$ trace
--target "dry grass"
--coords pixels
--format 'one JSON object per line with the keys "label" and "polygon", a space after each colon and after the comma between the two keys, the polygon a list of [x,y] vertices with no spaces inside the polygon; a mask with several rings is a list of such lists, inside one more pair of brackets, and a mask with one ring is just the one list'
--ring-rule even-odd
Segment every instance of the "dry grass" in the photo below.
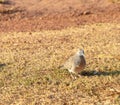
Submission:
{"label": "dry grass", "polygon": [[[49,105],[53,104],[58,105],[82,105],[80,104],[87,105],[119,105],[120,101],[120,58],[119,60],[120,54],[120,24],[109,24],[99,24],[87,25],[76,28],[73,27],[68,29],[52,31],[54,30],[46,31],[35,32],[29,33],[30,32],[8,33],[1,33],[0,38],[0,98],[0,104],[3,105]],[[68,71],[64,70],[59,70],[58,66],[64,62],[66,58],[67,58],[79,48],[83,48],[85,51],[87,63],[87,67],[85,68],[85,72],[83,72],[81,77],[75,80],[71,79]],[[93,72],[95,70],[99,71],[98,74],[94,75]]]}
{"label": "dry grass", "polygon": [[0,3],[5,3],[5,0],[0,0]]}
{"label": "dry grass", "polygon": [[109,0],[110,2],[115,3],[120,3],[120,0]]}
{"label": "dry grass", "polygon": [[2,4],[6,4],[10,1],[8,0],[0,0],[0,3]]}

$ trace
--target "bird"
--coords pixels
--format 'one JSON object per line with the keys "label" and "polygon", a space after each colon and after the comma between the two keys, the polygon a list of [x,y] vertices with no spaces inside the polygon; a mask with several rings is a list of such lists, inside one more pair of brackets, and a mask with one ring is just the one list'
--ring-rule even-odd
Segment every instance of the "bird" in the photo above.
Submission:
{"label": "bird", "polygon": [[78,49],[78,50],[73,56],[69,57],[63,65],[59,66],[60,69],[67,69],[70,73],[73,79],[73,75],[72,74],[78,75],[79,77],[79,73],[84,69],[86,65],[86,61],[84,51],[83,49]]}

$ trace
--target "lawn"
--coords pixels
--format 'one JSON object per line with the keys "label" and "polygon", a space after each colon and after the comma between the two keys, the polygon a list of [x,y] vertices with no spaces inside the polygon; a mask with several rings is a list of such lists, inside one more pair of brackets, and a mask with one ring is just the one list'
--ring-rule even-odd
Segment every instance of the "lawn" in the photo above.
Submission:
{"label": "lawn", "polygon": [[[78,27],[73,27],[65,29],[59,30],[42,30],[38,32],[14,32],[0,33],[0,98],[0,104],[3,105],[64,105],[109,105],[119,105],[120,101],[120,23],[98,23],[96,24],[82,25]],[[63,70],[57,69],[68,57],[76,52],[79,47],[85,50],[85,54],[87,63],[85,70],[81,73],[81,77],[80,77],[75,80],[71,78],[69,73],[67,70]],[[94,71],[98,72],[95,76]]]}

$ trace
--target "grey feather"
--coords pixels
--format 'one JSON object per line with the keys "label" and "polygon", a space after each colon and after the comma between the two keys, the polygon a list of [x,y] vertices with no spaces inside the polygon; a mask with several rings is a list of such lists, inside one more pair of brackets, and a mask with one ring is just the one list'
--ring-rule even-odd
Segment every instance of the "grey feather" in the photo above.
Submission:
{"label": "grey feather", "polygon": [[84,50],[80,49],[79,49],[77,53],[72,56],[61,66],[59,67],[62,69],[66,69],[70,72],[76,73],[80,73],[82,69],[83,70],[85,68],[86,62],[84,52]]}

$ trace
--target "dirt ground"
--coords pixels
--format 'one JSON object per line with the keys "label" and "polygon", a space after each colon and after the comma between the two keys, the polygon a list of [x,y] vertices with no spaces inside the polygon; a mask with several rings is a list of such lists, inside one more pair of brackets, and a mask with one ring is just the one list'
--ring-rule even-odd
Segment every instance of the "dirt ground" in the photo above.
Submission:
{"label": "dirt ground", "polygon": [[[120,38],[120,4],[120,0],[8,0],[10,1],[0,5],[0,105],[120,105]],[[80,78],[73,79],[70,77],[70,73],[66,70],[62,70],[57,68],[66,61],[66,59],[76,52],[78,48],[84,49],[87,64],[84,70],[80,74]]]}
{"label": "dirt ground", "polygon": [[53,0],[30,0],[32,1],[26,0],[12,0],[8,2],[10,3],[4,4],[0,4],[0,32],[7,32],[12,31],[10,32],[17,31],[38,31],[42,29],[46,30],[47,29],[62,29],[68,27],[74,26],[78,26],[82,24],[96,23],[111,22],[120,22],[120,3],[113,3],[112,0],[67,0],[55,0],[53,3]]}

